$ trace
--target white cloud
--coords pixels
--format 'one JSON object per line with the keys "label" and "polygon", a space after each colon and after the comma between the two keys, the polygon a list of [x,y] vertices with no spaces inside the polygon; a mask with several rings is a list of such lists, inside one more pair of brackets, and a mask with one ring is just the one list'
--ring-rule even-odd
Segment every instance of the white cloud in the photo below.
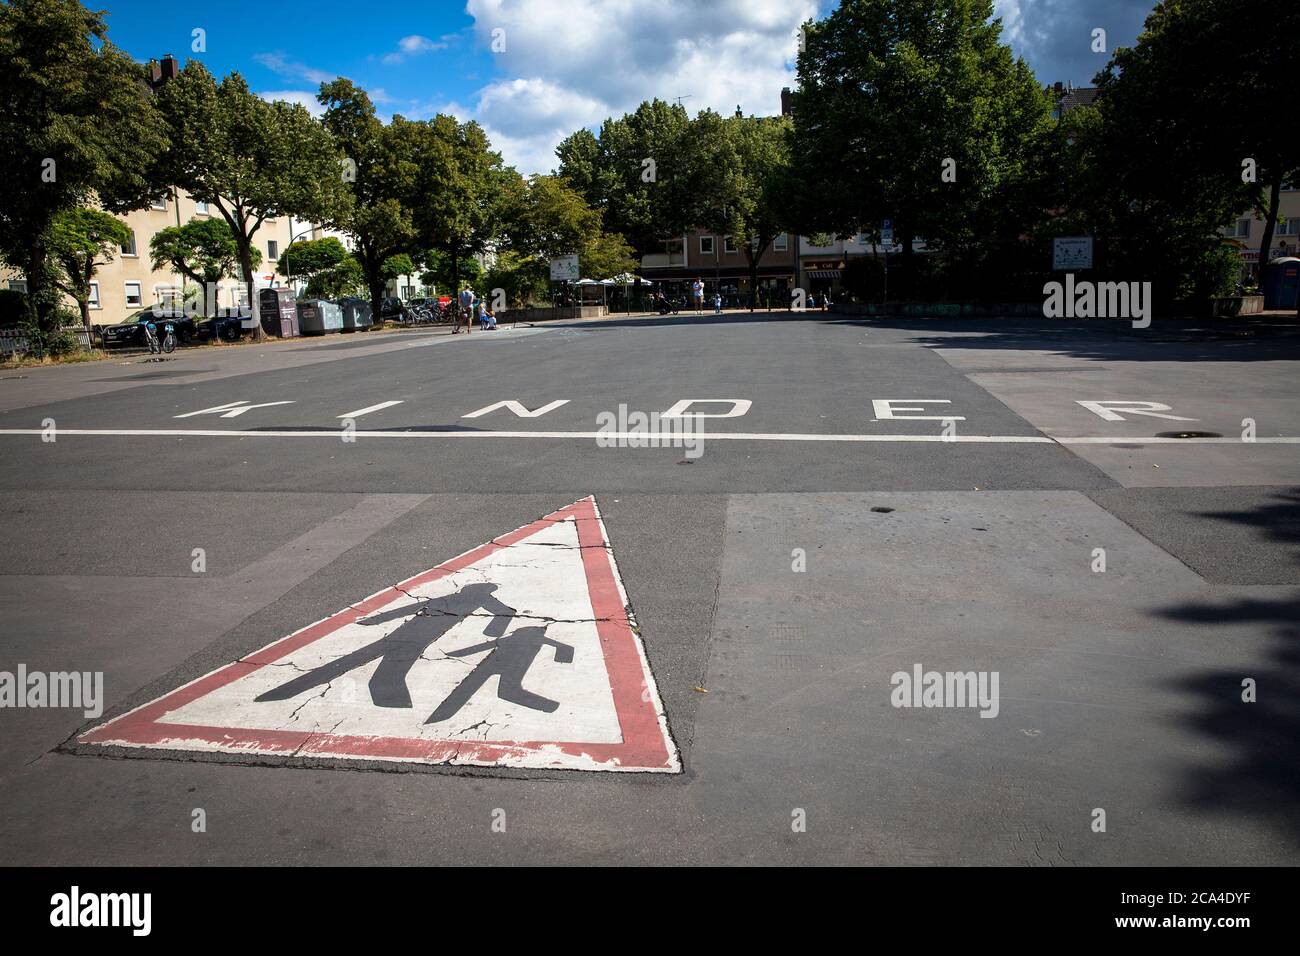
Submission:
{"label": "white cloud", "polygon": [[287,77],[298,79],[313,84],[327,83],[334,80],[338,74],[314,68],[298,62],[287,59],[282,53],[260,53],[252,55],[253,60],[273,71]]}
{"label": "white cloud", "polygon": [[494,29],[504,29],[505,50],[494,55],[505,78],[480,89],[474,116],[488,129],[496,146],[525,173],[549,171],[556,163],[553,149],[563,137],[577,129],[634,109],[644,99],[685,97],[682,104],[693,114],[708,107],[728,115],[739,105],[746,114],[776,114],[782,86],[793,86],[798,27],[817,13],[817,0],[654,0],[468,0],[467,11],[475,18],[474,32],[485,48],[491,49]]}
{"label": "white cloud", "polygon": [[290,90],[270,91],[259,93],[259,97],[267,101],[283,101],[288,103],[302,105],[314,116],[320,117],[325,110],[313,94],[309,92]]}
{"label": "white cloud", "polygon": [[448,44],[445,39],[441,41],[436,41],[421,35],[409,35],[398,41],[398,50],[387,54],[382,58],[385,64],[394,65],[400,63],[409,56],[416,56],[429,52],[446,48]]}

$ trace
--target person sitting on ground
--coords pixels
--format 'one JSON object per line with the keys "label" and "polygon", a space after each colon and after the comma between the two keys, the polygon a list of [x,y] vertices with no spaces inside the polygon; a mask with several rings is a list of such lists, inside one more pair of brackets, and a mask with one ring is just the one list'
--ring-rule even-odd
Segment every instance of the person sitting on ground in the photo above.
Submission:
{"label": "person sitting on ground", "polygon": [[493,312],[484,304],[480,303],[479,307],[480,311],[479,317],[481,330],[495,330],[497,327],[497,321]]}

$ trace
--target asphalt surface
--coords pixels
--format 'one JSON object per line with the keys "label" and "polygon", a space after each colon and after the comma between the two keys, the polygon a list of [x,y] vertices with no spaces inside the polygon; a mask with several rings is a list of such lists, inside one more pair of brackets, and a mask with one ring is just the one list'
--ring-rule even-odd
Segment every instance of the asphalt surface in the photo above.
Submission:
{"label": "asphalt surface", "polygon": [[[779,314],[617,319],[455,336],[425,331],[181,352],[165,363],[131,359],[0,375],[0,669],[103,671],[105,715],[88,719],[77,709],[0,709],[0,861],[19,864],[582,863],[968,864],[1035,865],[1294,864],[1300,861],[1300,678],[1295,647],[1300,628],[1300,339],[1283,328],[1247,334],[1127,325],[892,319]],[[594,494],[682,764],[681,774],[627,774],[105,747],[76,737],[379,591]],[[1001,699],[992,720],[970,707],[893,707],[891,677],[915,668],[998,674]],[[744,414],[705,419],[701,455],[679,447],[601,447],[598,415],[665,412],[685,400],[695,412]],[[191,830],[195,808],[206,812],[206,833]],[[1255,681],[1257,701],[1242,702],[1244,679]]]}

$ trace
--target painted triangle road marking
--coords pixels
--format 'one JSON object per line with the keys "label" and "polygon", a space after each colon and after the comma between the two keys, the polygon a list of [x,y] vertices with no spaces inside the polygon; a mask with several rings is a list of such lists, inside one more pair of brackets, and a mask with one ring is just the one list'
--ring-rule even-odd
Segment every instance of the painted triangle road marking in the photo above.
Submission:
{"label": "painted triangle road marking", "polygon": [[376,594],[78,737],[78,743],[204,753],[263,754],[461,765],[676,773],[681,765],[596,502],[590,496]]}

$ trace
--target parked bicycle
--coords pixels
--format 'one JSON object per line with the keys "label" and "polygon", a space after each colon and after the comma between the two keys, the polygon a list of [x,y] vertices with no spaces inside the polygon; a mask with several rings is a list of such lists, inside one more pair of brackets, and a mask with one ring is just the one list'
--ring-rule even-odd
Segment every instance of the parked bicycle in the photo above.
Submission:
{"label": "parked bicycle", "polygon": [[174,325],[170,322],[164,323],[163,339],[159,339],[156,323],[148,322],[144,327],[147,345],[151,354],[171,354],[176,346],[176,338]]}

